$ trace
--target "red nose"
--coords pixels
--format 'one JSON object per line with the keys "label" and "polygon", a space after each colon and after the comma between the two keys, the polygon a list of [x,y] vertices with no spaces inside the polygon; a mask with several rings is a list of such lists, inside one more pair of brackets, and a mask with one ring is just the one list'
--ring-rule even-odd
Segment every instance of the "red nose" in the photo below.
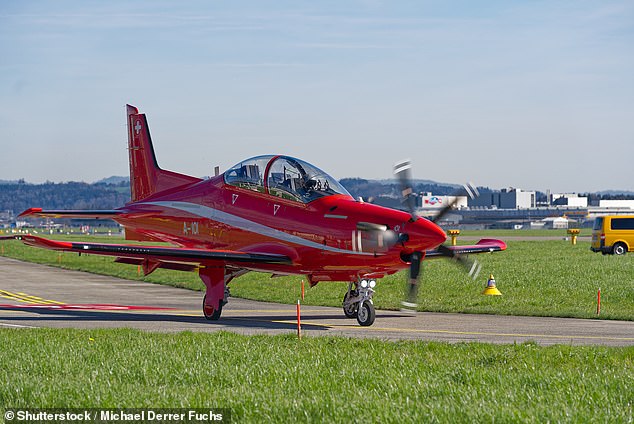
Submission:
{"label": "red nose", "polygon": [[409,225],[407,229],[408,230],[409,240],[408,246],[417,250],[424,250],[431,249],[445,242],[447,236],[443,229],[434,223],[424,218],[420,218],[415,222]]}

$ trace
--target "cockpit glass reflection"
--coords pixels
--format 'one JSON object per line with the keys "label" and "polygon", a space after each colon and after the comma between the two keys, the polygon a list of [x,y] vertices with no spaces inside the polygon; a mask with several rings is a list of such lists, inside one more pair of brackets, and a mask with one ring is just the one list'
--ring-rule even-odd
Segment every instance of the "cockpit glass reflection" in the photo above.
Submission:
{"label": "cockpit glass reflection", "polygon": [[294,158],[282,156],[274,160],[269,170],[268,177],[268,183],[269,193],[275,196],[308,203],[321,197],[339,194],[349,195],[345,188],[335,179],[318,168],[306,162]]}

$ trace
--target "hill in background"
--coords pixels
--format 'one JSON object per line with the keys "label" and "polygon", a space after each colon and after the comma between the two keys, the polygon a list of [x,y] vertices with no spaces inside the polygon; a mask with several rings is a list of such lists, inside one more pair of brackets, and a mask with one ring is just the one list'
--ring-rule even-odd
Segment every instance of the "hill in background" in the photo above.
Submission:
{"label": "hill in background", "polygon": [[41,184],[30,184],[22,181],[17,183],[0,183],[0,211],[12,211],[17,214],[31,207],[39,207],[47,209],[110,209],[121,206],[130,200],[129,186],[127,181],[119,184],[90,184],[82,182],[74,182],[56,183],[48,182]]}
{"label": "hill in background", "polygon": [[[122,206],[130,200],[129,177],[125,176],[112,176],[93,183],[77,182],[54,183],[48,181],[42,184],[30,184],[21,179],[12,181],[0,180],[0,212],[7,211],[12,211],[16,214],[31,207],[40,207],[48,209],[110,209]],[[359,178],[346,178],[339,180],[355,199],[361,197],[366,201],[394,208],[401,208],[401,189],[399,183],[395,180],[370,180]],[[436,195],[452,195],[461,187],[455,184],[441,183],[429,180],[413,180],[414,192],[430,192]],[[632,198],[634,193],[630,191],[607,190],[597,193],[586,193],[590,200]],[[480,193],[491,192],[491,188],[479,187]],[[537,193],[543,197],[543,193]]]}
{"label": "hill in background", "polygon": [[104,178],[95,182],[94,184],[116,185],[120,185],[124,183],[128,186],[130,180],[128,176],[110,176],[112,177]]}

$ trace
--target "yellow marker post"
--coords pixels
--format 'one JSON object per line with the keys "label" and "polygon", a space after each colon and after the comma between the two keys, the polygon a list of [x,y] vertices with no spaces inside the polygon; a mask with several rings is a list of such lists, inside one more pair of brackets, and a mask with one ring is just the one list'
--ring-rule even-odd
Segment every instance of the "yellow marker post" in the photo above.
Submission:
{"label": "yellow marker post", "polygon": [[451,237],[451,244],[452,246],[456,246],[457,244],[457,238],[460,233],[460,230],[458,229],[451,229],[453,230],[448,230],[447,232]]}
{"label": "yellow marker post", "polygon": [[571,235],[571,243],[572,245],[576,245],[577,243],[577,238],[580,232],[580,229],[569,229],[568,228],[567,233]]}

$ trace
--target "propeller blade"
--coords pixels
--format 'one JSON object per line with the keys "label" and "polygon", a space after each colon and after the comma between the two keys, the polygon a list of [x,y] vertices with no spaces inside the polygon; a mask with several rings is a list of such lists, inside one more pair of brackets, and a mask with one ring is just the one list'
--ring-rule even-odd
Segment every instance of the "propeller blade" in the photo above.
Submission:
{"label": "propeller blade", "polygon": [[471,259],[467,256],[456,253],[455,251],[444,245],[439,245],[437,249],[442,255],[447,257],[453,260],[457,263],[464,268],[464,269],[473,280],[475,280],[479,274],[481,269],[481,265],[476,259]]}
{"label": "propeller blade", "polygon": [[475,186],[472,183],[468,182],[461,187],[463,188],[459,190],[452,195],[454,197],[452,202],[443,207],[431,220],[432,222],[436,223],[441,220],[444,215],[452,209],[453,209],[458,200],[457,196],[462,196],[466,194],[471,200],[479,196],[479,192]]}
{"label": "propeller blade", "polygon": [[402,202],[410,213],[412,220],[416,220],[419,218],[415,213],[415,207],[413,193],[413,187],[411,175],[411,160],[405,160],[394,165],[394,174],[399,181],[401,188]]}
{"label": "propeller blade", "polygon": [[[419,217],[415,213],[414,193],[411,172],[411,160],[405,160],[395,164],[394,169],[394,174],[399,181],[401,189],[402,202],[410,213],[412,221],[416,221]],[[410,266],[408,281],[406,299],[401,302],[404,307],[410,310],[415,310],[417,306],[417,296],[418,284],[422,260],[423,256],[422,252],[416,251],[411,253],[409,258]],[[437,249],[442,255],[451,259],[464,268],[475,281],[480,271],[482,265],[476,260],[472,260],[465,255],[461,255],[445,245],[440,245]],[[479,192],[475,186],[471,183],[467,183],[453,195],[454,199],[450,203],[443,207],[435,217],[430,220],[434,223],[439,222],[450,210],[454,208],[458,200],[457,197],[467,195],[471,200],[479,196]],[[410,237],[406,234],[398,234],[396,243],[400,242],[404,244]],[[368,223],[359,223],[356,229],[360,229],[359,224],[363,227]]]}
{"label": "propeller blade", "polygon": [[[417,309],[417,296],[421,266],[423,256],[421,252],[415,251],[410,255],[409,260],[410,264],[409,275],[407,280],[406,297],[401,303],[405,310],[411,311]],[[436,249],[444,256],[454,261],[463,268],[474,281],[479,274],[481,269],[481,264],[476,260],[471,260],[468,256],[459,254],[445,245],[441,245]]]}
{"label": "propeller blade", "polygon": [[415,310],[417,306],[417,297],[418,285],[420,273],[422,258],[422,253],[417,251],[410,254],[410,267],[408,279],[408,284],[406,288],[407,292],[406,299],[401,302],[402,306],[406,308],[411,310]]}

